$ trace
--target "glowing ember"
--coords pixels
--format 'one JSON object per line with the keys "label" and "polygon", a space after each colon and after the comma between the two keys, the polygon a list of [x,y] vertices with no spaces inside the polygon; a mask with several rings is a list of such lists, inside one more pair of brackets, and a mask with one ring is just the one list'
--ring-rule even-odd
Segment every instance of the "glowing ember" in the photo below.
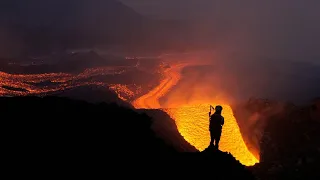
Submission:
{"label": "glowing ember", "polygon": [[[8,95],[13,96],[23,96],[31,94],[40,94],[52,92],[65,90],[65,89],[88,85],[95,85],[107,87],[108,84],[98,81],[91,80],[90,78],[98,75],[111,75],[120,74],[124,72],[124,67],[101,67],[97,68],[93,68],[87,69],[83,72],[79,74],[74,75],[65,73],[54,73],[34,74],[30,75],[18,74],[11,74],[3,72],[0,72],[0,96],[4,96]],[[46,82],[50,84],[45,86],[37,86],[33,83],[40,83],[42,82]],[[20,89],[20,91],[15,91],[5,87]]]}
{"label": "glowing ember", "polygon": [[[179,131],[184,138],[191,144],[201,151],[208,147],[210,140],[209,129],[208,131],[209,123],[208,113],[209,111],[209,104],[202,104],[200,105],[188,106],[184,106],[177,108],[168,109],[164,109],[176,122]],[[258,161],[247,148],[244,142],[232,110],[230,106],[226,105],[223,105],[224,109],[223,111],[223,115],[225,118],[225,125],[224,125],[220,143],[219,146],[220,150],[224,151],[229,152],[238,160],[243,164],[248,166],[253,165],[258,162]]]}
{"label": "glowing ember", "polygon": [[113,90],[118,96],[121,99],[125,101],[128,101],[128,98],[132,98],[137,94],[138,94],[140,90],[139,88],[134,88],[138,90],[135,92],[130,89],[127,85],[117,84],[111,84],[110,86],[109,84],[109,89]]}

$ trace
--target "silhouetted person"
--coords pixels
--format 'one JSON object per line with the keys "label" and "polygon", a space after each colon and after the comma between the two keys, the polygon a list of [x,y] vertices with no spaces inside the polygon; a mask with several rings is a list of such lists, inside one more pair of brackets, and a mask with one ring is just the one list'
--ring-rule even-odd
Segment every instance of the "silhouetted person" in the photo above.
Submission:
{"label": "silhouetted person", "polygon": [[221,115],[223,107],[218,105],[215,109],[215,113],[210,116],[209,130],[210,132],[211,139],[210,146],[212,146],[212,145],[218,149],[219,149],[219,143],[222,131],[222,128],[224,124],[224,117]]}

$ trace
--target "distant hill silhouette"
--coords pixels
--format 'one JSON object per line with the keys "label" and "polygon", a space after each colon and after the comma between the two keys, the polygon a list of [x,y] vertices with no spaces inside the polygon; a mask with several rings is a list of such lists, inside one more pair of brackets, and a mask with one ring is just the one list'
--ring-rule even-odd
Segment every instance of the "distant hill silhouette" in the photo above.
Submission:
{"label": "distant hill silhouette", "polygon": [[21,0],[2,0],[0,8],[0,48],[1,46],[0,55],[7,54],[11,55],[24,54],[32,54],[47,53],[51,51],[59,51],[71,48],[88,48],[98,46],[108,47],[113,46],[121,46],[129,50],[138,49],[146,51],[156,50],[173,47],[173,45],[177,48],[186,47],[186,36],[184,35],[187,30],[186,26],[181,24],[163,21],[151,20],[142,16],[127,6],[116,0],[48,0],[44,1],[38,0],[31,0],[27,1]]}
{"label": "distant hill silhouette", "polygon": [[[127,176],[130,169],[129,177],[150,177],[150,173],[154,173],[168,177],[172,176],[187,177],[191,175],[209,175],[223,179],[231,179],[235,177],[241,177],[247,179],[254,179],[249,171],[229,154],[209,149],[202,153],[178,153],[174,148],[158,138],[150,128],[152,123],[151,118],[144,113],[140,114],[130,109],[111,104],[92,104],[80,101],[56,97],[16,97],[12,98],[0,98],[1,125],[4,136],[2,143],[2,153],[7,154],[8,166],[16,167],[17,163],[26,168],[36,167],[40,170],[49,167],[58,166],[62,168],[83,170],[100,169],[107,164],[107,175]],[[34,167],[33,163],[39,164]]]}
{"label": "distant hill silhouette", "polygon": [[[159,59],[146,59],[138,60],[136,59],[128,60],[123,57],[118,57],[110,55],[99,55],[95,50],[91,50],[87,52],[63,53],[48,56],[42,59],[41,60],[45,63],[39,64],[31,65],[31,61],[32,63],[34,59],[28,58],[3,59],[4,63],[0,61],[0,71],[13,74],[30,74],[53,73],[61,72],[68,73],[79,73],[84,71],[85,69],[92,68],[106,67],[107,66],[111,68],[114,67],[132,67],[133,70],[136,66],[139,61],[139,69],[153,73],[159,70],[159,64],[161,63]],[[21,62],[23,65],[25,60],[26,61],[30,62],[30,65],[24,66],[18,63]],[[10,60],[12,62],[16,62],[16,64],[9,64]]]}
{"label": "distant hill silhouette", "polygon": [[63,91],[54,92],[49,94],[51,96],[64,97],[76,100],[80,100],[85,101],[91,103],[112,103],[125,107],[134,109],[132,105],[119,99],[117,94],[110,90],[105,87],[98,86],[94,85],[89,85],[91,86],[82,86],[75,88],[68,89]]}
{"label": "distant hill silhouette", "polygon": [[[0,11],[1,15],[0,24],[12,30],[25,40],[28,40],[39,48],[41,44],[45,48],[56,43],[67,46],[70,44],[80,43],[80,45],[84,43],[89,44],[100,41],[122,41],[129,38],[131,36],[125,36],[129,31],[128,27],[132,27],[133,32],[139,27],[144,18],[134,11],[115,0],[96,0],[92,1],[82,0],[50,0],[45,2],[38,0],[22,1],[24,0],[6,0],[2,2]],[[45,44],[49,40],[52,44]]]}
{"label": "distant hill silhouette", "polygon": [[[133,60],[131,61],[125,61],[124,59],[120,59],[115,57],[103,57],[93,51],[88,52],[70,53],[71,54],[66,53],[62,53],[55,56],[53,55],[47,58],[42,59],[45,63],[47,60],[52,61],[51,63],[37,64],[38,65],[21,66],[21,64],[8,64],[8,62],[0,62],[0,71],[15,74],[30,74],[53,73],[63,72],[68,73],[79,73],[83,71],[88,68],[95,68],[109,66],[133,66],[138,62]],[[32,62],[32,59],[27,59],[23,58],[21,59],[18,58],[14,59],[10,59],[14,62],[22,61],[21,62],[27,61]],[[10,61],[7,58],[6,61]]]}

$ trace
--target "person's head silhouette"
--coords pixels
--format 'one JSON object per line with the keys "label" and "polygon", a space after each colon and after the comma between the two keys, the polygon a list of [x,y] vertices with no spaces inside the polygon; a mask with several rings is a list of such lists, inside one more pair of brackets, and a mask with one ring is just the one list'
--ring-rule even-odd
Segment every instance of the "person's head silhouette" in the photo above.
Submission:
{"label": "person's head silhouette", "polygon": [[221,114],[223,109],[222,106],[218,105],[215,107],[215,113],[217,114]]}

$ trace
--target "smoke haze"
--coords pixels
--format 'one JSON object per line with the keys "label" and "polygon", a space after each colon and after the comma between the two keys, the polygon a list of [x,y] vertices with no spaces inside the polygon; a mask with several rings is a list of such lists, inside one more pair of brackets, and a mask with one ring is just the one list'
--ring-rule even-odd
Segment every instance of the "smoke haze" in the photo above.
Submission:
{"label": "smoke haze", "polygon": [[[45,3],[38,0],[34,0],[26,2],[21,0],[7,0],[2,3],[0,9],[0,57],[16,57],[29,51],[49,51],[53,49],[63,49],[78,46],[91,48],[102,44],[111,48],[122,45],[130,47],[126,49],[140,48],[146,53],[151,49],[161,49],[162,52],[180,50],[187,51],[197,49],[211,52],[197,58],[205,59],[211,64],[210,68],[199,67],[191,73],[186,71],[181,83],[186,87],[194,86],[188,92],[192,94],[190,97],[202,98],[208,96],[227,97],[231,99],[245,99],[253,96],[296,101],[301,102],[319,95],[320,90],[319,86],[320,78],[319,72],[320,58],[320,25],[319,21],[320,13],[320,2],[316,0],[303,1],[299,0],[275,0],[263,1],[245,0],[241,1],[233,0],[187,0],[183,1],[177,0],[148,1],[144,0],[122,0],[129,8],[115,0],[77,1],[73,0],[63,1],[49,1]],[[169,19],[169,23],[150,18],[157,17],[164,19]],[[147,15],[154,12],[152,16]]]}
{"label": "smoke haze", "polygon": [[315,62],[320,56],[318,52],[318,48],[320,44],[320,25],[319,21],[320,13],[318,10],[320,7],[320,2],[315,0],[306,1],[296,0],[280,0],[260,1],[246,0],[242,1],[230,0],[186,0],[182,2],[178,0],[164,0],[160,1],[154,0],[149,1],[141,0],[121,0],[125,3],[136,9],[139,13],[148,14],[154,13],[156,17],[163,18],[179,19],[193,23],[192,28],[197,35],[206,33],[206,39],[212,39],[211,43],[228,51],[237,51],[242,53],[257,54],[267,57],[271,57],[289,59],[296,59]]}
{"label": "smoke haze", "polygon": [[[209,96],[226,97],[218,94],[227,94],[233,97],[230,99],[244,100],[250,97],[270,98],[280,100],[298,102],[305,102],[319,95],[320,89],[320,66],[320,25],[319,21],[320,13],[320,1],[281,0],[261,1],[246,0],[242,1],[231,0],[223,1],[186,1],[182,3],[177,1],[149,1],[148,9],[140,6],[138,1],[131,1],[132,6],[141,11],[151,9],[155,7],[162,7],[164,11],[157,9],[157,16],[165,18],[175,18],[190,22],[195,41],[205,44],[213,53],[205,57],[213,66],[211,70],[199,70],[186,75],[184,82],[180,82],[181,90],[177,87],[171,91],[173,100],[187,88],[191,95],[183,101],[192,101],[190,97],[195,97],[205,99]],[[175,9],[170,11],[169,6]]]}

